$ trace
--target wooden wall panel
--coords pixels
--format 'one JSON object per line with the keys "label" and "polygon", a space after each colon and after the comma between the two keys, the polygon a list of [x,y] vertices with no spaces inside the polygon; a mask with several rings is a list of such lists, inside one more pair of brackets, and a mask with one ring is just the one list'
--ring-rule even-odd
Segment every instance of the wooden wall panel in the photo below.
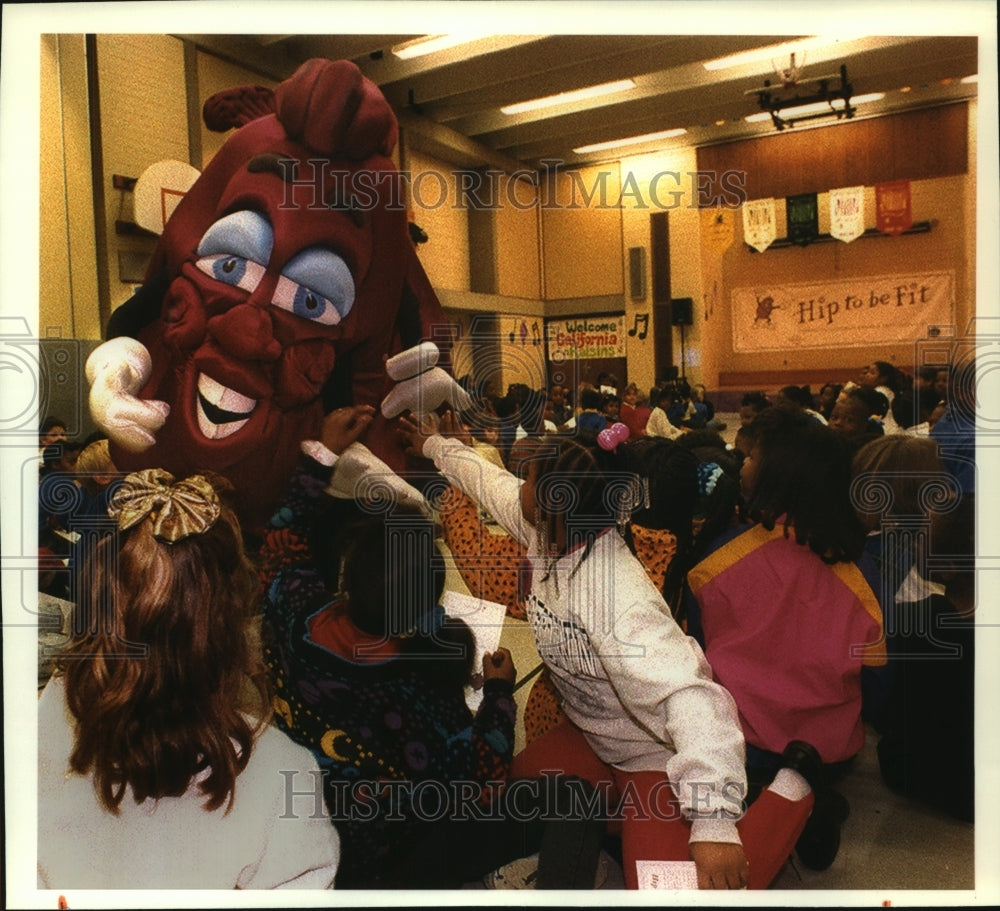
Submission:
{"label": "wooden wall panel", "polygon": [[[887,117],[835,124],[828,127],[801,130],[791,129],[762,138],[702,148],[697,152],[698,170],[720,174],[733,170],[746,171],[745,187],[748,199],[769,197],[782,198],[800,193],[821,192],[841,186],[868,185],[899,179],[917,180],[964,174],[968,172],[968,105],[963,102],[940,107],[906,112]],[[712,193],[722,193],[720,186],[713,186]]]}

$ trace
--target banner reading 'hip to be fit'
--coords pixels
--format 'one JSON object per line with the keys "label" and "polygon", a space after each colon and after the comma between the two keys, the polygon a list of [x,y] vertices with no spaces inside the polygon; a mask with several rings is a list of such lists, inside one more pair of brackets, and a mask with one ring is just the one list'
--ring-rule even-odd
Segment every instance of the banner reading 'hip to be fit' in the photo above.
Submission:
{"label": "banner reading 'hip to be fit'", "polygon": [[855,278],[832,282],[735,288],[732,292],[733,351],[750,352],[799,348],[870,347],[926,338],[930,326],[952,324],[954,320],[954,272],[948,272]]}

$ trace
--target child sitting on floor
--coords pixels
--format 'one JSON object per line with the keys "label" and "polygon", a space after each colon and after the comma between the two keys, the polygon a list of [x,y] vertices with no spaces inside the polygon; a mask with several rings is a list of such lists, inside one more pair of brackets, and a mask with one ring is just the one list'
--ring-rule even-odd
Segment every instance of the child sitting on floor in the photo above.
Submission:
{"label": "child sitting on floor", "polygon": [[[360,407],[333,412],[324,423],[322,441],[303,442],[304,459],[270,525],[261,556],[267,590],[264,609],[267,655],[275,686],[278,726],[313,751],[324,773],[323,784],[332,820],[343,836],[340,888],[452,888],[532,851],[540,850],[538,888],[592,887],[601,833],[586,821],[548,822],[519,806],[520,820],[502,803],[514,742],[513,662],[506,648],[482,655],[483,699],[474,716],[466,703],[465,686],[472,678],[474,639],[466,623],[447,617],[440,604],[445,578],[444,560],[434,541],[434,527],[423,516],[405,513],[369,514],[347,525],[332,551],[318,552],[313,522],[323,509],[324,493],[340,453],[368,427],[373,409]],[[562,852],[561,834],[565,828],[582,829],[587,852]],[[561,863],[549,862],[554,849]]]}
{"label": "child sitting on floor", "polygon": [[223,481],[199,475],[177,481],[165,471],[152,469],[127,476],[108,508],[117,528],[88,553],[71,641],[38,702],[38,885],[50,889],[208,889],[331,888],[339,861],[338,838],[325,819],[290,807],[287,792],[310,790],[319,771],[310,753],[270,726],[269,698],[254,621],[255,579]]}
{"label": "child sitting on floor", "polygon": [[[790,739],[812,743],[831,772],[841,772],[863,746],[862,669],[886,664],[877,571],[871,560],[863,560],[865,534],[850,500],[850,464],[847,450],[835,433],[799,411],[775,405],[758,416],[749,429],[755,443],[741,470],[746,515],[756,524],[731,528],[717,540],[706,557],[687,576],[694,599],[688,603],[689,631],[702,643],[716,678],[734,697],[747,744],[747,758],[752,780],[764,784],[782,763],[782,751]],[[806,843],[799,847],[800,860],[815,869],[825,869],[834,859],[839,836],[814,850]],[[833,792],[824,791],[823,802],[832,820],[846,818],[846,802]]]}
{"label": "child sitting on floor", "polygon": [[[714,681],[700,648],[679,629],[655,586],[616,530],[616,511],[605,496],[608,484],[593,450],[569,440],[547,439],[532,460],[525,481],[486,464],[468,447],[404,416],[399,423],[412,451],[431,458],[447,479],[483,504],[503,528],[529,549],[523,580],[528,616],[539,653],[550,670],[568,720],[529,746],[515,758],[514,773],[533,776],[556,770],[585,779],[622,806],[623,867],[628,888],[639,887],[639,860],[694,860],[699,888],[764,888],[772,881],[791,852],[812,808],[811,780],[816,770],[804,752],[790,744],[789,763],[803,770],[785,769],[745,816],[741,811],[745,787],[743,742],[732,697]],[[442,434],[454,432],[454,420],[449,413],[440,421]]]}

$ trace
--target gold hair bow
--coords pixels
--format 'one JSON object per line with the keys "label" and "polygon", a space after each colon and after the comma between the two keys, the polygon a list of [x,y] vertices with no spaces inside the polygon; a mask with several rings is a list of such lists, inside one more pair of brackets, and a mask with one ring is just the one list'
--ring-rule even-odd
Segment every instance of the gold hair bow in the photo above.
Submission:
{"label": "gold hair bow", "polygon": [[129,474],[114,495],[108,508],[108,515],[117,520],[118,528],[124,532],[152,514],[154,520],[152,534],[158,539],[171,544],[189,536],[203,533],[211,528],[220,515],[221,507],[216,491],[203,476],[195,475],[175,483],[173,475],[161,469],[149,469]]}

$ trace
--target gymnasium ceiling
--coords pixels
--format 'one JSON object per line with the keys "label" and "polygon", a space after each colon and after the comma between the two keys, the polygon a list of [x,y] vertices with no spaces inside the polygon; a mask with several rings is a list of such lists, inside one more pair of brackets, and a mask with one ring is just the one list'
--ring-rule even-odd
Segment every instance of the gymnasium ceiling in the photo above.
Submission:
{"label": "gymnasium ceiling", "polygon": [[[882,99],[856,105],[855,119],[976,97],[977,83],[962,80],[977,74],[977,37],[908,36],[847,38],[798,51],[794,61],[800,69],[796,84],[782,89],[780,70],[792,66],[790,50],[779,47],[796,38],[788,35],[497,35],[411,59],[399,59],[391,50],[417,35],[180,35],[178,36],[274,80],[282,80],[308,58],[352,59],[381,88],[411,136],[419,136],[423,149],[447,153],[448,159],[467,166],[540,167],[544,160],[581,164],[683,146],[701,146],[778,132],[771,119],[749,124],[744,117],[762,112],[757,91],[766,87],[785,103],[820,92],[822,78],[832,90],[843,89],[841,66],[845,67],[850,98],[884,92]],[[526,113],[504,114],[500,106],[629,78],[635,87],[589,100],[573,101]],[[683,135],[610,150],[574,151],[584,145],[677,129],[687,130]],[[705,69],[705,62],[761,47],[772,47],[761,60],[713,70]],[[832,122],[832,118],[804,121],[786,129],[800,130]]]}

